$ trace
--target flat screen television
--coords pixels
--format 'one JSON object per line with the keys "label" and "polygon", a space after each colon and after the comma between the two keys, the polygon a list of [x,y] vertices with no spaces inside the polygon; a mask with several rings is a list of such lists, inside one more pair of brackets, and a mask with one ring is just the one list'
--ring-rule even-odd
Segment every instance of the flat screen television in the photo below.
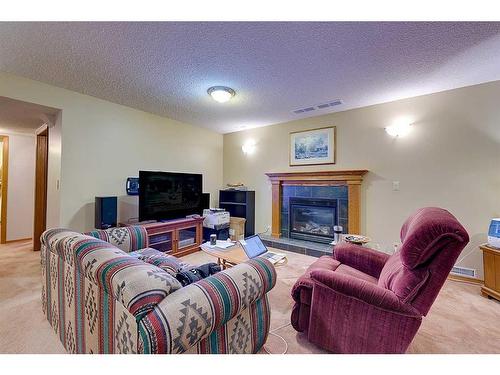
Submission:
{"label": "flat screen television", "polygon": [[199,213],[202,205],[202,174],[196,174],[146,171],[139,171],[139,221],[152,220],[165,220],[181,218],[191,214]]}

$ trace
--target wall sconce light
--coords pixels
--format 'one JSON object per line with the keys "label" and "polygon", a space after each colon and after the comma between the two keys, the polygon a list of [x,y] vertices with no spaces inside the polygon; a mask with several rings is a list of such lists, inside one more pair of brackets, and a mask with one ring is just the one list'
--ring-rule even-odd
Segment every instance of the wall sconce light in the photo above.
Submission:
{"label": "wall sconce light", "polygon": [[390,135],[394,137],[403,137],[407,135],[412,130],[412,126],[410,122],[407,120],[400,120],[385,128],[385,131]]}
{"label": "wall sconce light", "polygon": [[252,154],[255,152],[256,146],[256,142],[253,140],[248,140],[242,145],[242,149],[243,153],[247,155]]}

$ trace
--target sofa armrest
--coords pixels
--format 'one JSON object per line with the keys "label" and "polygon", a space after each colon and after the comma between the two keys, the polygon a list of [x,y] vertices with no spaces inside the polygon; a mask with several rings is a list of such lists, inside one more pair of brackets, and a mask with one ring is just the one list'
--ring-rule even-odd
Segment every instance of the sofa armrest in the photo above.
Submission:
{"label": "sofa armrest", "polygon": [[372,276],[378,278],[386,262],[390,256],[388,254],[365,247],[345,242],[341,242],[334,247],[334,258],[340,262]]}
{"label": "sofa armrest", "polygon": [[145,353],[182,353],[198,343],[238,314],[266,295],[274,287],[276,280],[276,273],[272,264],[265,259],[257,258],[243,263],[187,286],[169,295],[139,321],[139,331],[141,344]]}
{"label": "sofa armrest", "polygon": [[382,309],[401,313],[413,316],[420,316],[417,311],[410,306],[404,303],[391,291],[369,282],[358,278],[328,270],[316,270],[311,272],[311,279],[324,285],[333,291],[359,300]]}
{"label": "sofa armrest", "polygon": [[117,227],[101,230],[96,230],[84,233],[85,234],[100,239],[113,245],[127,253],[149,247],[149,239],[148,234],[144,226],[138,225],[130,225],[132,226]]}

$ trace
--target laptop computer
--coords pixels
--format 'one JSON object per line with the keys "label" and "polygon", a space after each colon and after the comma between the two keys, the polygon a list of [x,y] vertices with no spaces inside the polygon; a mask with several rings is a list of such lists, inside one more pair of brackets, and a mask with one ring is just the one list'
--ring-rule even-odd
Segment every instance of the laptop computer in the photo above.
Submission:
{"label": "laptop computer", "polygon": [[254,235],[239,241],[245,252],[250,259],[258,257],[262,257],[268,260],[273,264],[275,264],[283,261],[286,259],[286,255],[284,254],[270,252],[264,244],[259,236],[260,235]]}

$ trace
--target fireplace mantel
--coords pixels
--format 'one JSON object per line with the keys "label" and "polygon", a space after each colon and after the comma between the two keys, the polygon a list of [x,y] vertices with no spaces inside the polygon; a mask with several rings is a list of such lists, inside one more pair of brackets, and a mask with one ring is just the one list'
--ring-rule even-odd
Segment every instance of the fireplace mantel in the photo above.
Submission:
{"label": "fireplace mantel", "polygon": [[273,237],[280,237],[281,233],[281,215],[282,189],[282,185],[302,185],[329,186],[348,185],[348,232],[354,234],[360,234],[361,189],[361,185],[364,175],[369,171],[365,170],[337,170],[335,171],[297,172],[271,173],[266,173],[272,184],[272,226],[271,231]]}

